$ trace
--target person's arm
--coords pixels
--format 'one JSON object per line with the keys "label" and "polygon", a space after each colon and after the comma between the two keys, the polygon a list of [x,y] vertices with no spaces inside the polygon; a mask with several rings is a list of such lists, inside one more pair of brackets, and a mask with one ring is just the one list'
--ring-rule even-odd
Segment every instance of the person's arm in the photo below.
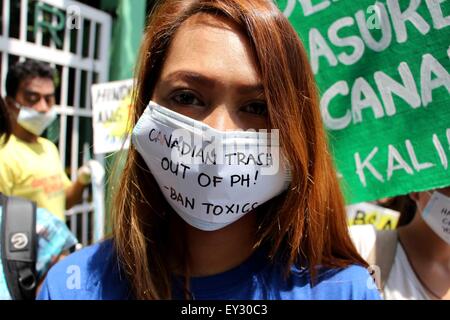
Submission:
{"label": "person's arm", "polygon": [[87,185],[83,184],[77,179],[75,182],[65,189],[66,201],[66,209],[69,209],[75,205],[81,202],[82,200],[83,191],[86,186]]}
{"label": "person's arm", "polygon": [[13,167],[10,167],[8,161],[10,162],[10,159],[6,160],[8,158],[4,152],[0,152],[0,192],[4,194],[5,195],[12,195],[12,192],[15,182],[14,183]]}
{"label": "person's arm", "polygon": [[89,164],[86,164],[78,169],[76,182],[71,183],[68,177],[64,183],[66,187],[65,189],[66,201],[66,209],[69,209],[82,201],[82,197],[84,188],[91,182],[91,169]]}

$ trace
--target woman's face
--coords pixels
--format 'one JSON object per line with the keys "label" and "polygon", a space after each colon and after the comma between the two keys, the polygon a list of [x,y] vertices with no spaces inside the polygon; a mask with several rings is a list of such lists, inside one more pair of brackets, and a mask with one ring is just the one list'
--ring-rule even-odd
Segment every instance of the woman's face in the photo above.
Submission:
{"label": "woman's face", "polygon": [[255,62],[255,58],[247,40],[232,23],[223,18],[206,14],[196,14],[185,21],[175,35],[167,54],[160,77],[157,82],[153,93],[152,100],[161,105],[182,114],[203,122],[211,127],[221,130],[262,129],[267,127],[267,109],[263,89]]}

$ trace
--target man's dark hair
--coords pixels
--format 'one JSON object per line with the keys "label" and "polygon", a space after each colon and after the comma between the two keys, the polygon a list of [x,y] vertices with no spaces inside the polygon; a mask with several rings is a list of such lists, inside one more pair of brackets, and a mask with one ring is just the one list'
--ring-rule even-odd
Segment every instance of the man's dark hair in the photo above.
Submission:
{"label": "man's dark hair", "polygon": [[6,95],[10,97],[15,97],[19,88],[20,83],[26,79],[39,78],[48,78],[55,82],[55,72],[53,68],[47,63],[39,61],[29,59],[23,62],[19,62],[12,66],[8,71],[6,79]]}

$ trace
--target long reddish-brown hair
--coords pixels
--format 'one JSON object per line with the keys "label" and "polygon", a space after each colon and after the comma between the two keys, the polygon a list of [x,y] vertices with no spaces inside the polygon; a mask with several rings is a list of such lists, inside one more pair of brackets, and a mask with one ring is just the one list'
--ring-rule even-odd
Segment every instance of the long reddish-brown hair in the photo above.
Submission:
{"label": "long reddish-brown hair", "polygon": [[[169,0],[159,2],[150,16],[141,47],[139,62],[137,66],[131,125],[136,123],[150,100],[174,34],[185,20],[197,13],[209,13],[223,16],[237,25],[248,38],[256,59],[268,106],[270,127],[279,129],[281,146],[289,162],[292,175],[292,181],[287,191],[258,209],[259,225],[256,244],[268,244],[271,249],[270,255],[280,257],[284,263],[287,275],[291,266],[299,261],[307,261],[307,265],[314,278],[316,266],[343,267],[353,264],[367,265],[355,249],[349,237],[343,200],[327,144],[326,134],[323,128],[314,78],[304,49],[294,29],[271,0]],[[113,229],[115,246],[121,265],[131,284],[136,299],[171,299],[171,271],[167,257],[169,224],[166,215],[170,210],[153,177],[135,148],[131,145],[115,200]]]}

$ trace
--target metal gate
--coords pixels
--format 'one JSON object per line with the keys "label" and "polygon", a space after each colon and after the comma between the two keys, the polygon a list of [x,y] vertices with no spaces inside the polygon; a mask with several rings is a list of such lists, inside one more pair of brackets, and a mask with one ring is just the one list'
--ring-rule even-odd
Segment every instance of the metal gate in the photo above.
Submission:
{"label": "metal gate", "polygon": [[[1,58],[0,73],[3,95],[8,67],[17,61],[28,58],[48,62],[58,70],[59,78],[56,95],[58,119],[47,132],[58,145],[62,162],[72,180],[76,178],[77,168],[92,155],[92,115],[90,93],[90,88],[93,83],[108,81],[109,59],[109,49],[111,34],[111,18],[107,13],[75,1],[67,0],[0,0],[1,22],[0,50]],[[82,244],[86,245],[93,241],[93,208],[90,191],[85,191],[82,204],[76,206],[66,212],[67,222]],[[103,159],[96,158],[103,163]]]}

